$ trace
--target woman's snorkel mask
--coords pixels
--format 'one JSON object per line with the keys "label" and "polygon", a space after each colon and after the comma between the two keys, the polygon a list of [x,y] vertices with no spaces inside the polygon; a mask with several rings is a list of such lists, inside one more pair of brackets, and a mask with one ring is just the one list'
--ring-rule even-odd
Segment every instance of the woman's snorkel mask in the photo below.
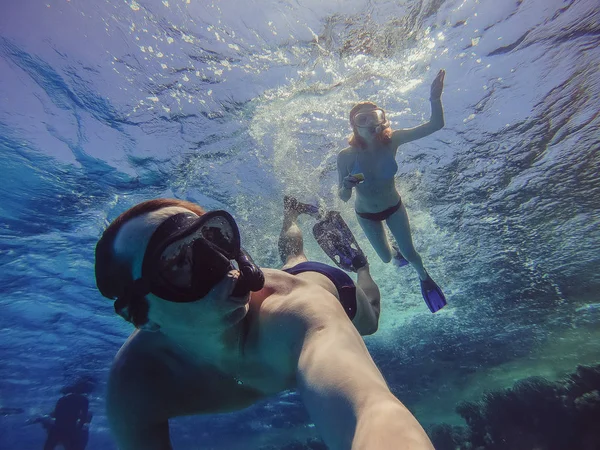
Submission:
{"label": "woman's snorkel mask", "polygon": [[208,212],[201,216],[186,212],[177,214],[167,219],[154,231],[146,248],[142,265],[141,277],[133,281],[125,296],[115,302],[115,311],[125,317],[132,296],[144,296],[151,293],[167,301],[179,303],[193,302],[204,297],[232,270],[237,268],[241,274],[231,295],[235,297],[243,297],[251,291],[259,291],[264,285],[264,274],[241,247],[239,230],[233,217],[225,211],[217,210]]}
{"label": "woman's snorkel mask", "polygon": [[384,129],[390,127],[390,122],[386,118],[384,109],[376,108],[371,110],[363,112],[360,112],[352,116],[351,122],[354,127],[361,128],[369,128],[373,132],[377,134],[381,133]]}

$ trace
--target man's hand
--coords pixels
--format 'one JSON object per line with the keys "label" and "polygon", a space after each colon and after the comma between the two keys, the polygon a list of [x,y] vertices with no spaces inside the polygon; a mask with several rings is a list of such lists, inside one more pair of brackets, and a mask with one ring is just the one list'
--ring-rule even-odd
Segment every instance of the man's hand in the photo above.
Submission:
{"label": "man's hand", "polygon": [[432,83],[431,87],[430,96],[430,100],[436,100],[440,99],[443,90],[443,86],[445,74],[445,70],[441,69]]}

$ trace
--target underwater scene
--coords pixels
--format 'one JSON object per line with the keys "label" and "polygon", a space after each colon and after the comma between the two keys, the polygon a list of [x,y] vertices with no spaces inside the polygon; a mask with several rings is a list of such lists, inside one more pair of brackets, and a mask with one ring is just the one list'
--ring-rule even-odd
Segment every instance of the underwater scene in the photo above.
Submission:
{"label": "underwater scene", "polygon": [[[129,393],[154,375],[151,369],[138,368],[133,381],[112,400],[109,388],[113,360],[136,327],[124,318],[134,307],[122,308],[100,286],[96,245],[108,226],[121,214],[144,201],[161,198],[176,199],[232,214],[243,248],[260,268],[282,268],[282,233],[291,199],[304,208],[297,220],[307,259],[338,268],[361,287],[361,267],[367,266],[380,294],[379,324],[362,334],[368,353],[394,397],[407,407],[429,438],[435,450],[600,450],[600,4],[595,0],[25,0],[0,2],[0,450],[156,448],[180,450],[386,448],[390,446],[334,444],[337,422],[327,413],[316,416],[301,386],[277,385],[270,365],[261,371],[267,394],[242,406],[205,413],[173,413],[168,420],[167,445],[148,437],[149,444],[125,446],[114,431],[130,420],[108,401],[129,403]],[[318,238],[327,210],[356,241],[347,260],[337,254],[341,244]],[[344,339],[327,348],[333,369],[347,344]],[[190,282],[191,289],[214,289],[215,283]],[[154,337],[168,329],[150,330],[152,321],[139,326]],[[234,374],[232,391],[250,383]],[[176,299],[164,311],[189,301]],[[220,227],[230,226],[229,216],[222,216]],[[169,400],[175,411],[184,401]],[[244,261],[225,255],[241,268]],[[150,319],[157,309],[150,300]]]}

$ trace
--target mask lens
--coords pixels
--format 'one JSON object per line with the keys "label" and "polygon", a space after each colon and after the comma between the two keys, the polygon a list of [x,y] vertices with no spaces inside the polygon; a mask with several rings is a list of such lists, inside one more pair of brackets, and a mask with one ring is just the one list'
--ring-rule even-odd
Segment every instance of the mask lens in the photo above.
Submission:
{"label": "mask lens", "polygon": [[187,289],[191,288],[192,284],[193,265],[194,261],[193,246],[194,241],[200,237],[202,237],[201,233],[197,232],[194,234],[181,239],[167,246],[162,253],[159,260],[159,271],[163,278],[170,284],[178,288]]}
{"label": "mask lens", "polygon": [[211,211],[200,217],[186,213],[178,214],[166,220],[155,232],[149,242],[142,269],[143,276],[148,278],[153,293],[167,300],[178,302],[194,301],[206,295],[226,274],[232,267],[232,260],[236,259],[240,252],[239,232],[233,216],[224,211]]}
{"label": "mask lens", "polygon": [[385,114],[383,110],[379,109],[375,109],[370,111],[356,114],[354,118],[354,122],[356,126],[361,127],[375,127],[385,122]]}
{"label": "mask lens", "polygon": [[228,219],[224,216],[215,216],[210,218],[200,227],[199,231],[202,237],[220,249],[231,259],[235,258],[239,250],[237,247],[236,231]]}

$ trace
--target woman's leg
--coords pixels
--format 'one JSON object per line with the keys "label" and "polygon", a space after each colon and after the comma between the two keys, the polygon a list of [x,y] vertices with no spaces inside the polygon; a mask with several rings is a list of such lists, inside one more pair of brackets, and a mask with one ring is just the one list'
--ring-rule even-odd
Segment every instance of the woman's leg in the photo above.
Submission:
{"label": "woman's leg", "polygon": [[386,263],[390,262],[393,254],[389,241],[388,241],[383,222],[370,220],[357,216],[358,221],[366,236],[382,261]]}
{"label": "woman's leg", "polygon": [[409,220],[406,210],[403,204],[401,204],[399,209],[386,220],[386,222],[392,233],[397,243],[399,249],[405,259],[409,261],[416,270],[421,280],[425,280],[427,277],[427,273],[423,265],[422,259],[415,249],[412,239]]}

